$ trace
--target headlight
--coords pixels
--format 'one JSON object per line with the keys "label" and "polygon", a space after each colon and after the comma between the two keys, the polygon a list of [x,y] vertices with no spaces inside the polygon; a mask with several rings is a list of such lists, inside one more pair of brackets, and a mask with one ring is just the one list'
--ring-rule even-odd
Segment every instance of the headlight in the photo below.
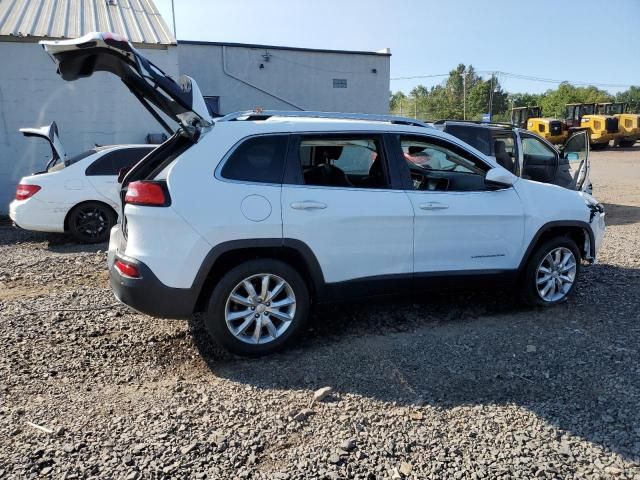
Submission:
{"label": "headlight", "polygon": [[585,192],[579,192],[585,202],[590,211],[590,223],[596,215],[604,213],[604,206],[600,203],[591,195]]}

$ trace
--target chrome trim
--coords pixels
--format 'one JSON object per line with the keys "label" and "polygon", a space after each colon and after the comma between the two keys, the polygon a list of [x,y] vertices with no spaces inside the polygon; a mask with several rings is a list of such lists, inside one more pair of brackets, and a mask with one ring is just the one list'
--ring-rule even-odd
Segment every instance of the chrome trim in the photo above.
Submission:
{"label": "chrome trim", "polygon": [[368,114],[360,113],[327,112],[317,111],[290,111],[268,110],[248,110],[231,113],[222,117],[215,119],[215,122],[246,120],[250,117],[254,116],[261,117],[265,120],[271,117],[302,118],[318,118],[335,119],[358,120],[383,122],[428,128],[435,128],[426,123],[413,118],[389,115]]}

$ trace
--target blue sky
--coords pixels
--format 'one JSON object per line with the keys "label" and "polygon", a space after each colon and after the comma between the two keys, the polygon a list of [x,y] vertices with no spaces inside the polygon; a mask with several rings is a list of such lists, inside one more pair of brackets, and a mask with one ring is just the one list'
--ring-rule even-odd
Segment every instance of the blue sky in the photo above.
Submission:
{"label": "blue sky", "polygon": [[[215,0],[175,0],[177,36],[179,40],[205,40],[350,50],[378,50],[387,47],[391,49],[391,78],[445,74],[459,63],[471,64],[480,71],[500,71],[546,79],[577,81],[611,85],[640,85],[640,0],[634,0],[540,0],[532,1],[498,0]],[[507,91],[541,92],[556,85],[551,83],[501,76],[500,80]],[[408,91],[417,84],[433,85],[442,81],[444,77],[392,81],[390,89]],[[172,25],[171,0],[154,0],[167,22]],[[626,88],[601,86],[613,93]]]}

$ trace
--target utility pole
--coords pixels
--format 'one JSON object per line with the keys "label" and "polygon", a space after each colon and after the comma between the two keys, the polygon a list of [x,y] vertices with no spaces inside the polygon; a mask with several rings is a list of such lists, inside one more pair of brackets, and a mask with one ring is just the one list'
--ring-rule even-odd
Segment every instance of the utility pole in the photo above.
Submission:
{"label": "utility pole", "polygon": [[414,119],[417,119],[417,101],[418,99],[416,95],[414,102]]}
{"label": "utility pole", "polygon": [[177,42],[176,24],[175,11],[174,0],[171,0],[172,13],[173,29],[174,33],[174,37],[176,40]]}
{"label": "utility pole", "polygon": [[465,68],[462,73],[463,75],[463,120],[466,120],[466,65]]}
{"label": "utility pole", "polygon": [[492,73],[491,76],[490,86],[489,99],[489,121],[491,121],[492,115],[493,92],[493,85],[494,73]]}

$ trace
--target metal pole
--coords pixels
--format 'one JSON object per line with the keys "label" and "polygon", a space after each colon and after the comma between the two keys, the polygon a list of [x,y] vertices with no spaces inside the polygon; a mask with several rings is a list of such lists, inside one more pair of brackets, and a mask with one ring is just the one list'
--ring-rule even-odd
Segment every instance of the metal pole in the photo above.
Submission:
{"label": "metal pole", "polygon": [[463,72],[463,120],[466,120],[466,66]]}
{"label": "metal pole", "polygon": [[490,87],[489,104],[489,121],[491,121],[492,115],[492,111],[493,87],[493,72],[491,75]]}
{"label": "metal pole", "polygon": [[417,119],[417,97],[416,95],[414,102],[414,119]]}
{"label": "metal pole", "polygon": [[174,32],[174,36],[177,42],[176,24],[174,0],[171,0],[172,13],[173,27]]}

